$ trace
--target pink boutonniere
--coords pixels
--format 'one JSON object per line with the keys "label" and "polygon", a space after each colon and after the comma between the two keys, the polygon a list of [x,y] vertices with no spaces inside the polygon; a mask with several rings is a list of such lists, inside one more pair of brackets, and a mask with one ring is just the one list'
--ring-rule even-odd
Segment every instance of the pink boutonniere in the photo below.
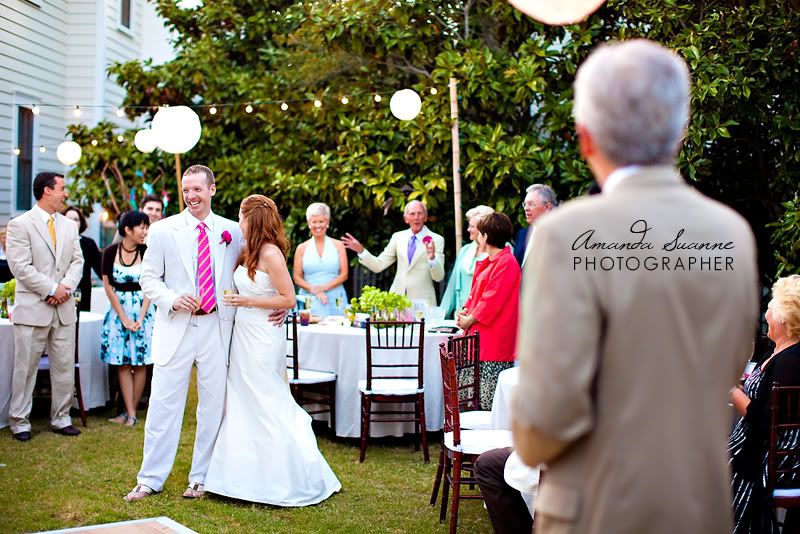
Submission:
{"label": "pink boutonniere", "polygon": [[424,244],[428,244],[428,243],[432,242],[432,237],[430,236],[425,236],[422,241],[423,241]]}
{"label": "pink boutonniere", "polygon": [[227,247],[232,241],[232,237],[229,231],[226,230],[221,233],[221,239],[220,244],[225,243]]}

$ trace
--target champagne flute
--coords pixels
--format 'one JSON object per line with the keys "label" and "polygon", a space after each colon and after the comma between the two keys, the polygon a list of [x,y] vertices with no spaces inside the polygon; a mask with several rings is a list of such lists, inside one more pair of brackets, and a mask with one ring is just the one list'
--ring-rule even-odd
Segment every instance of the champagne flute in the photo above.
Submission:
{"label": "champagne flute", "polygon": [[343,312],[342,306],[343,304],[343,299],[341,296],[337,296],[335,299],[335,305],[338,311]]}
{"label": "champagne flute", "polygon": [[229,295],[233,295],[237,293],[235,288],[231,287],[225,287],[223,290],[223,304],[225,308],[226,312],[221,318],[226,321],[230,321],[232,318],[228,316],[232,313],[236,314],[235,313],[235,307],[227,303],[225,297]]}
{"label": "champagne flute", "polygon": [[[192,258],[193,270],[195,274],[194,289],[194,295],[199,302],[200,299],[199,292],[199,281],[197,276],[198,259],[196,253]],[[198,325],[194,310],[189,313],[190,314],[189,318],[186,324],[192,327],[197,327]]]}
{"label": "champagne flute", "polygon": [[72,296],[75,303],[76,307],[79,306],[80,302],[81,302],[82,294],[80,289],[76,289],[72,291]]}

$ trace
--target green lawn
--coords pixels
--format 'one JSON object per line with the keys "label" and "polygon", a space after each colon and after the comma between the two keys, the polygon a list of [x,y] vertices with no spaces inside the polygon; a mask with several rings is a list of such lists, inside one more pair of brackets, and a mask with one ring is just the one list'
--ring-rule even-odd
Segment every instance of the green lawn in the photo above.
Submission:
{"label": "green lawn", "polygon": [[[324,431],[318,437],[319,447],[342,483],[342,491],[316,507],[284,509],[212,497],[193,501],[181,498],[189,469],[195,425],[196,392],[192,385],[176,462],[163,493],[136,503],[126,503],[121,498],[133,487],[141,459],[144,416],[136,428],[122,428],[105,421],[112,414],[101,411],[90,416],[89,427],[77,438],[61,437],[48,430],[47,408],[33,419],[33,441],[18,444],[7,429],[0,431],[0,493],[0,532],[30,532],[160,516],[165,516],[202,533],[239,532],[447,532],[447,524],[438,523],[438,508],[429,507],[428,502],[440,444],[431,444],[431,464],[423,464],[421,452],[414,452],[412,443],[397,439],[370,441],[365,463],[359,464],[356,440],[334,440]],[[491,532],[490,521],[480,501],[467,501],[460,504],[459,527],[460,532]]]}

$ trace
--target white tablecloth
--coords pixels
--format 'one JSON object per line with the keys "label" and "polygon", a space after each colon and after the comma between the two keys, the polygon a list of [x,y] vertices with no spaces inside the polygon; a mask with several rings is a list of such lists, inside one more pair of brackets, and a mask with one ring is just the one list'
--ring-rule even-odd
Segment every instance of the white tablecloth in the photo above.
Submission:
{"label": "white tablecloth", "polygon": [[92,287],[91,304],[91,312],[103,315],[105,314],[109,307],[109,301],[104,289],[101,285],[100,287]]}
{"label": "white tablecloth", "polygon": [[511,407],[513,391],[519,380],[519,367],[514,367],[503,371],[499,374],[495,393],[491,410],[491,423],[493,429],[511,430]]}
{"label": "white tablecloth", "polygon": [[[79,356],[80,366],[81,385],[84,403],[86,409],[104,406],[109,399],[108,373],[106,364],[99,359],[100,339],[103,315],[89,312],[81,312]],[[13,326],[8,319],[0,319],[0,429],[8,425],[8,420],[11,392],[11,384],[14,365],[14,343]],[[76,408],[78,403],[73,403]]]}
{"label": "white tablecloth", "polygon": [[[304,368],[337,373],[336,398],[336,435],[343,437],[360,437],[360,412],[361,405],[358,381],[366,378],[366,352],[365,329],[338,326],[311,325],[298,328],[299,365]],[[426,428],[432,432],[443,428],[443,403],[442,382],[438,348],[439,344],[447,341],[449,334],[425,332],[423,373],[424,377]],[[377,437],[390,435],[397,436],[413,432],[413,423],[371,423],[370,436]],[[376,410],[391,410],[392,404],[380,404]],[[320,414],[316,418],[327,419],[328,414]]]}

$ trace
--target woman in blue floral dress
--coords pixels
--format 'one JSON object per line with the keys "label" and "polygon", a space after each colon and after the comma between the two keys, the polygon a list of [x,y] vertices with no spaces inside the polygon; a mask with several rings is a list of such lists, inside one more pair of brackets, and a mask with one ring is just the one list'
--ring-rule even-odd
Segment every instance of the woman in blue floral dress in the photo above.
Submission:
{"label": "woman in blue floral dress", "polygon": [[137,423],[136,408],[144,390],[147,374],[146,366],[151,364],[151,345],[153,317],[149,299],[145,297],[139,283],[143,256],[146,249],[145,242],[149,226],[149,217],[140,211],[131,211],[122,215],[118,224],[119,233],[123,237],[120,243],[108,246],[103,253],[102,269],[104,286],[110,305],[105,317],[102,328],[100,357],[104,362],[118,367],[119,383],[126,411],[111,419],[114,423],[133,426]]}

